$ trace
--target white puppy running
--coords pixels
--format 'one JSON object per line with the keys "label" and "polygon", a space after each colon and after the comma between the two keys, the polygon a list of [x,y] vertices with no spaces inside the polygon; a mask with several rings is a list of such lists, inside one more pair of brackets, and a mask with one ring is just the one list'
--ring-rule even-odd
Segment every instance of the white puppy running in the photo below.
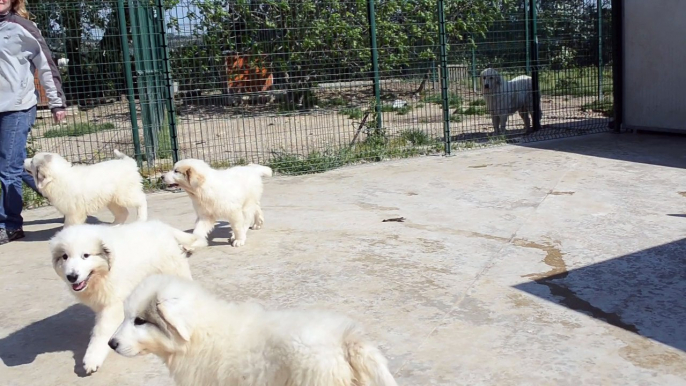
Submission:
{"label": "white puppy running", "polygon": [[53,206],[65,216],[64,227],[84,223],[88,215],[92,215],[106,207],[114,214],[114,224],[120,224],[125,222],[128,216],[127,207],[136,207],[138,220],[143,221],[147,220],[147,203],[142,184],[142,177],[139,172],[136,161],[117,150],[113,150],[117,159],[107,161],[91,165],[73,165],[58,154],[41,152],[24,161],[24,168],[35,178],[38,189],[50,202]]}
{"label": "white puppy running", "polygon": [[172,170],[164,174],[163,178],[165,183],[170,187],[180,187],[187,192],[192,201],[197,217],[195,228],[193,233],[200,238],[199,242],[201,247],[207,245],[207,236],[213,229],[218,219],[225,219],[229,221],[233,232],[231,243],[233,247],[239,247],[245,244],[248,228],[255,230],[262,228],[264,220],[260,204],[263,188],[262,177],[271,176],[272,172],[271,168],[255,164],[244,166],[237,166],[222,170],[212,169],[205,161],[194,159],[185,159],[177,162]]}
{"label": "white puppy running", "polygon": [[117,227],[106,225],[81,224],[66,228],[55,235],[49,242],[55,271],[69,286],[71,292],[84,304],[90,307],[96,314],[96,321],[88,347],[83,360],[84,369],[88,373],[97,371],[104,361],[109,351],[107,343],[123,319],[123,302],[139,282],[149,275],[162,273],[192,278],[187,258],[192,250],[191,246],[197,239],[194,235],[183,232],[159,221],[128,223]]}
{"label": "white puppy running", "polygon": [[531,128],[531,123],[529,114],[533,114],[533,105],[532,82],[531,77],[525,75],[519,76],[509,81],[505,81],[497,71],[489,67],[480,73],[480,79],[487,110],[491,116],[495,134],[505,134],[509,116],[517,112],[524,121],[526,132],[530,132]]}
{"label": "white puppy running", "polygon": [[349,318],[327,312],[298,310],[268,311],[253,303],[228,303],[216,297],[194,282],[165,275],[155,275],[147,278],[134,290],[125,303],[125,318],[109,342],[110,347],[120,354],[129,357],[151,353],[161,358],[168,367],[177,385],[186,386],[259,386],[396,386],[395,382],[387,366],[387,361],[378,348],[365,339],[359,326]]}

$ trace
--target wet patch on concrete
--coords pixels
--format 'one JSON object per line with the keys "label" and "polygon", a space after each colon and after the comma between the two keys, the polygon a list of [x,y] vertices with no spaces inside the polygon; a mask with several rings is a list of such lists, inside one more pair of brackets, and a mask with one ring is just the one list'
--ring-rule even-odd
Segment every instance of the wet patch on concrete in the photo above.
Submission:
{"label": "wet patch on concrete", "polygon": [[534,280],[540,280],[555,275],[565,275],[560,277],[566,277],[567,273],[567,267],[563,258],[563,254],[559,248],[550,244],[542,244],[521,239],[513,240],[513,244],[520,247],[537,249],[546,253],[543,262],[551,268],[549,271],[542,273],[537,273],[521,276],[527,278],[531,278]]}
{"label": "wet patch on concrete", "polygon": [[682,365],[684,359],[682,355],[644,337],[632,336],[623,338],[617,335],[626,333],[620,331],[613,334],[627,345],[619,350],[619,355],[636,366],[652,370],[659,369],[663,371],[672,372],[676,371],[676,375],[682,377],[686,377],[686,367]]}
{"label": "wet patch on concrete", "polygon": [[639,332],[638,328],[634,325],[623,321],[618,313],[614,313],[606,312],[580,297],[573,291],[558,281],[565,278],[569,275],[566,264],[563,257],[564,253],[556,246],[549,244],[543,244],[521,240],[515,240],[514,244],[522,247],[538,249],[544,251],[546,255],[543,262],[551,268],[548,272],[525,275],[523,277],[530,278],[538,284],[548,287],[552,295],[559,299],[557,302],[573,310],[587,314],[595,318],[603,320],[610,324],[635,333]]}

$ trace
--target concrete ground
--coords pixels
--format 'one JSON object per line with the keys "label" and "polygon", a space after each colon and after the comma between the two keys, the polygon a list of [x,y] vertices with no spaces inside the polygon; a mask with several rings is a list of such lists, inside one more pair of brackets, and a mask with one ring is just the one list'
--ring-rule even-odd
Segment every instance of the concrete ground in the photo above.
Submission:
{"label": "concrete ground", "polygon": [[[246,247],[228,247],[226,225],[214,232],[214,244],[190,258],[195,278],[230,300],[258,299],[271,308],[314,304],[349,314],[365,324],[372,338],[380,344],[400,385],[686,385],[686,146],[686,138],[673,136],[601,134],[522,147],[510,146],[461,153],[453,157],[427,157],[365,165],[300,177],[278,177],[267,180],[264,199],[265,228],[249,233]],[[60,228],[61,217],[51,207],[26,212],[27,239],[0,248],[0,385],[172,385],[163,364],[152,356],[129,359],[111,353],[101,370],[89,377],[80,377],[80,364],[93,322],[92,312],[77,304],[52,269],[46,241]],[[194,217],[186,194],[164,193],[149,195],[150,214],[183,229],[192,228]],[[382,222],[402,215],[406,222]],[[110,214],[101,213],[100,220],[111,221]]]}

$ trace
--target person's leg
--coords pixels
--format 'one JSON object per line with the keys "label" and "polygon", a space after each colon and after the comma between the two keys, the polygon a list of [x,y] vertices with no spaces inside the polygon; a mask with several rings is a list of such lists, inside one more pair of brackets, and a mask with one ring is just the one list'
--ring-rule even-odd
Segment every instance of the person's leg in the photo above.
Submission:
{"label": "person's leg", "polygon": [[8,234],[22,228],[23,220],[21,213],[23,207],[22,184],[23,162],[26,155],[26,143],[29,131],[35,120],[37,108],[33,108],[23,111],[0,113],[0,181],[2,208],[0,212],[0,228],[6,229]]}

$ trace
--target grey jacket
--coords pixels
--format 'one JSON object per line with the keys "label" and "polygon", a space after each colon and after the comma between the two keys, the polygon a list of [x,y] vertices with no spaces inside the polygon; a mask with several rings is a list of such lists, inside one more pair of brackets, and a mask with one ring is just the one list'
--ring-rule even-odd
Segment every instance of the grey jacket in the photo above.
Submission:
{"label": "grey jacket", "polygon": [[37,94],[34,81],[34,71],[37,70],[39,80],[44,89],[49,102],[49,106],[53,112],[66,108],[66,101],[62,89],[60,72],[52,59],[51,54],[37,26],[32,22],[13,13],[0,16],[0,112],[19,111],[29,109],[37,104]]}

